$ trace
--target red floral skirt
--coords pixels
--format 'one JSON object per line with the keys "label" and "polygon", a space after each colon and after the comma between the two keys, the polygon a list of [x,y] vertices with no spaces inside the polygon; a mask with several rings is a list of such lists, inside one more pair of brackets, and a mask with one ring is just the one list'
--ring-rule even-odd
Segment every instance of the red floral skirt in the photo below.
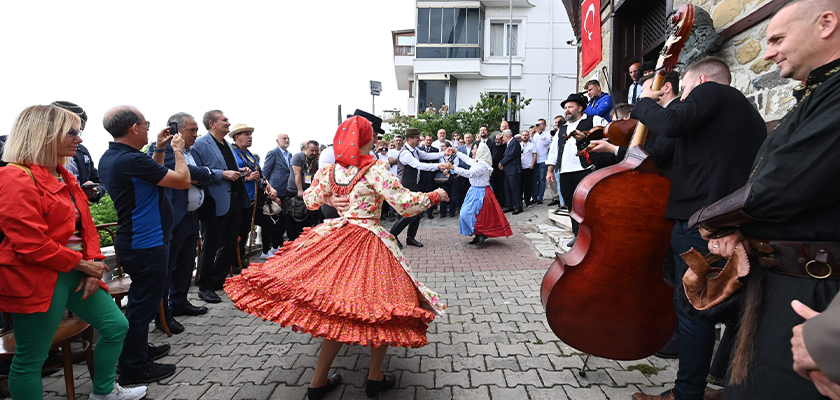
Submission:
{"label": "red floral skirt", "polygon": [[420,307],[418,292],[410,277],[393,254],[373,232],[355,225],[348,224],[330,232],[322,238],[316,238],[304,247],[298,248],[300,244],[315,236],[315,232],[308,228],[295,242],[288,242],[263,264],[253,264],[240,275],[227,279],[224,288],[231,299],[240,310],[314,336],[345,343],[377,347],[384,345],[407,347],[422,347],[428,343],[426,336],[428,325],[434,318],[434,313]]}

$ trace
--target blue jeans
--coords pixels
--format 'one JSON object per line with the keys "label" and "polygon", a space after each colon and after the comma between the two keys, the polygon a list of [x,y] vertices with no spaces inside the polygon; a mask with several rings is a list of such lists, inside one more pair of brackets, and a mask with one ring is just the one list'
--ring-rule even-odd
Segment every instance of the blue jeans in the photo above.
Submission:
{"label": "blue jeans", "polygon": [[[706,378],[709,373],[715,341],[715,322],[694,318],[682,309],[679,302],[674,300],[678,322],[679,340],[679,366],[674,391],[675,399],[680,400],[702,400],[706,384]],[[693,248],[704,254],[708,253],[708,242],[702,239],[697,227],[689,228],[687,221],[683,220],[677,220],[673,229],[671,241],[675,262],[675,276],[677,284],[675,291],[675,296],[684,294],[681,283],[683,277],[688,268],[687,264],[679,255]],[[737,331],[737,325],[734,321],[726,323],[726,329],[733,332]]]}
{"label": "blue jeans", "polygon": [[554,175],[559,199],[560,205],[565,206],[567,205],[562,195],[561,196],[561,191],[560,176],[559,169],[555,169]]}
{"label": "blue jeans", "polygon": [[168,273],[169,263],[169,243],[166,244],[149,249],[129,250],[119,250],[119,258],[124,271],[129,274],[132,280],[125,314],[129,324],[128,331],[125,337],[119,364],[125,369],[134,371],[143,367],[147,361],[149,325],[158,313]]}
{"label": "blue jeans", "polygon": [[534,174],[533,193],[532,198],[536,201],[543,201],[545,191],[547,186],[546,182],[547,166],[544,161],[540,163],[536,163],[534,169]]}

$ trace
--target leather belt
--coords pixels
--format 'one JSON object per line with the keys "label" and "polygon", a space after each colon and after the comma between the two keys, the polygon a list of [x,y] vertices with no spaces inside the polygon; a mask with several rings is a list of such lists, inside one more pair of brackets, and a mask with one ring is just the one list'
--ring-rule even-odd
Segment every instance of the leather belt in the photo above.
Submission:
{"label": "leather belt", "polygon": [[838,259],[840,255],[840,242],[803,242],[771,241],[755,239],[750,239],[750,244],[760,265],[772,271],[787,275],[820,279],[840,279],[840,263]]}

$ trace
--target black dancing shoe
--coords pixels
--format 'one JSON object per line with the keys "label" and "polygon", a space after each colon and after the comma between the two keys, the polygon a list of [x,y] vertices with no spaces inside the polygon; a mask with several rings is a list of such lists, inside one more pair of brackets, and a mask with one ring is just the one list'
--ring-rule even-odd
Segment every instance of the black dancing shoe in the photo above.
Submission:
{"label": "black dancing shoe", "polygon": [[414,247],[422,248],[423,246],[423,244],[417,240],[413,238],[407,238],[406,243],[411,246],[416,246]]}
{"label": "black dancing shoe", "polygon": [[484,243],[487,237],[487,236],[480,234],[476,236],[478,240],[476,244],[476,245],[480,245]]}
{"label": "black dancing shoe", "polygon": [[402,249],[404,248],[404,245],[400,242],[398,238],[395,237],[395,239],[399,248]]}
{"label": "black dancing shoe", "polygon": [[333,390],[341,384],[342,378],[340,374],[334,374],[329,377],[329,381],[326,385],[316,388],[311,387],[307,389],[307,398],[310,400],[320,400],[324,398],[326,394]]}
{"label": "black dancing shoe", "polygon": [[470,245],[475,245],[479,243],[479,236],[481,235],[477,235],[469,242],[467,243]]}
{"label": "black dancing shoe", "polygon": [[368,398],[373,398],[380,394],[380,392],[393,388],[395,384],[396,379],[394,374],[390,373],[383,373],[383,379],[379,381],[375,381],[368,379],[366,382],[365,388],[366,394]]}

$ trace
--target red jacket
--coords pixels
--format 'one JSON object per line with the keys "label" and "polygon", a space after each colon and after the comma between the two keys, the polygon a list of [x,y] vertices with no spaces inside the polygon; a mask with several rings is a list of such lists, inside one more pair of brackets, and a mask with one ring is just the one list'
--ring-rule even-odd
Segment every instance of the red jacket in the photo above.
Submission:
{"label": "red jacket", "polygon": [[[87,198],[73,175],[59,165],[58,170],[66,183],[60,183],[44,166],[30,165],[36,184],[28,174],[20,168],[10,165],[0,169],[0,228],[6,236],[0,245],[0,311],[15,313],[27,313],[46,312],[50,305],[59,272],[69,272],[83,257],[87,260],[106,258],[100,252],[99,237],[91,216]],[[82,226],[83,254],[65,246],[75,227],[75,210],[69,194],[75,199],[81,215]]]}

